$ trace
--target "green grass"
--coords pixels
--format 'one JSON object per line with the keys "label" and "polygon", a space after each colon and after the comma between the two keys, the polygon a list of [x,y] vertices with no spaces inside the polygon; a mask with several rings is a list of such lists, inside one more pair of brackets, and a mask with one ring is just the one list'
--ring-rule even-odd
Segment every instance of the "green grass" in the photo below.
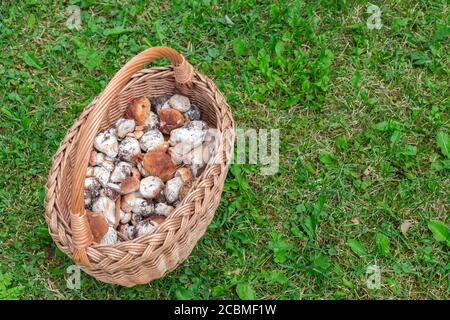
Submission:
{"label": "green grass", "polygon": [[[381,8],[381,30],[369,30],[366,25],[368,1],[228,1],[117,1],[105,0],[96,4],[91,0],[69,2],[28,0],[24,1],[2,1],[0,8],[0,283],[0,298],[81,299],[163,299],[170,298],[219,299],[250,298],[265,299],[448,299],[450,289],[449,238],[450,208],[449,101],[448,96],[449,8],[446,1],[372,1]],[[80,291],[66,289],[65,271],[72,261],[55,248],[44,219],[44,186],[53,155],[71,124],[125,62],[146,47],[166,44],[180,51],[198,70],[214,79],[230,105],[239,128],[280,128],[280,169],[276,176],[261,176],[258,165],[233,165],[225,186],[221,204],[211,225],[188,259],[172,273],[150,284],[129,289],[101,283],[83,273]],[[69,3],[81,6],[82,30],[70,30],[65,27]],[[374,263],[381,268],[381,289],[367,289],[365,269]],[[413,220],[405,235],[399,230],[405,220]]]}

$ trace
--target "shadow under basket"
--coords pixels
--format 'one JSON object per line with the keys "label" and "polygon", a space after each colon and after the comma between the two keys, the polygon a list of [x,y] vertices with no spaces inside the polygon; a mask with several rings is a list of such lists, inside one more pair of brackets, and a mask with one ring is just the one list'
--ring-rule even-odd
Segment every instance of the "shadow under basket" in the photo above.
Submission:
{"label": "shadow under basket", "polygon": [[[52,160],[52,165],[46,186],[45,209],[50,234],[59,248],[80,266],[82,270],[101,281],[131,287],[137,284],[144,284],[161,277],[178,266],[191,252],[198,240],[204,233],[218,206],[231,159],[234,142],[234,121],[226,101],[211,80],[197,71],[176,51],[167,47],[153,47],[142,52],[129,61],[113,78],[100,95],[90,103],[68,131]],[[144,96],[148,98],[179,93],[186,96],[201,109],[203,120],[212,128],[217,129],[219,140],[218,146],[202,174],[196,179],[189,192],[179,205],[157,228],[154,233],[111,245],[102,245],[94,243],[84,207],[84,180],[95,136],[101,131],[113,126],[118,119],[122,117],[131,100]],[[158,58],[168,58],[172,66],[143,69],[144,65]]]}

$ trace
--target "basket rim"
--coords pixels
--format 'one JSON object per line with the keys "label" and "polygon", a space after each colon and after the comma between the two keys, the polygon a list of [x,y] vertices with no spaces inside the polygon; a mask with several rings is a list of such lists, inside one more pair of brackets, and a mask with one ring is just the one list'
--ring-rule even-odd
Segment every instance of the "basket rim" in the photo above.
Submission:
{"label": "basket rim", "polygon": [[[106,244],[92,243],[88,248],[94,249],[111,248],[120,248],[129,244],[136,243],[143,244],[139,240],[150,238],[176,215],[188,201],[188,195],[199,188],[199,183],[204,180],[205,176],[210,168],[214,165],[214,160],[220,156],[216,149],[214,156],[210,159],[201,175],[196,178],[194,183],[189,190],[186,197],[182,200],[177,208],[171,212],[161,224],[160,223],[151,235],[143,235],[134,239],[121,241],[113,244]],[[169,78],[173,79],[174,71],[173,66],[155,66],[157,67],[146,68],[136,72],[115,99],[138,83],[146,80],[145,77],[156,78]],[[52,163],[50,167],[50,172],[62,167],[61,162],[55,157],[58,155],[64,156],[68,150],[67,146],[62,146],[68,135],[81,126],[78,123],[91,112],[99,96],[98,94],[85,107],[79,116],[74,120],[73,124],[67,131],[58,148],[52,156]],[[68,246],[66,251],[61,245],[60,239],[56,239],[49,223],[49,217],[53,210],[58,210],[55,207],[59,192],[59,187],[54,188],[51,192],[47,188],[51,176],[49,173],[46,185],[45,210],[45,216],[51,237],[60,249],[72,258],[72,246]],[[220,95],[222,102],[228,110],[231,120],[231,124],[225,129],[232,129],[234,133],[234,120],[231,113],[231,110],[223,95],[217,88],[212,80],[195,69],[192,80],[195,89],[196,85],[207,83],[210,90],[214,90],[216,95]],[[49,207],[48,198],[52,194],[56,194],[53,206]],[[58,217],[57,220],[59,225],[63,220],[67,226],[70,226],[70,219],[67,221]],[[161,251],[165,244],[163,243],[151,252]],[[231,153],[231,158],[227,159],[227,172],[229,167],[233,153]],[[181,234],[178,229],[174,236],[178,238]],[[70,145],[76,143],[76,139],[72,139]],[[231,142],[231,148],[234,144],[234,135]],[[66,236],[70,230],[64,229]],[[223,120],[217,119],[218,124]]]}

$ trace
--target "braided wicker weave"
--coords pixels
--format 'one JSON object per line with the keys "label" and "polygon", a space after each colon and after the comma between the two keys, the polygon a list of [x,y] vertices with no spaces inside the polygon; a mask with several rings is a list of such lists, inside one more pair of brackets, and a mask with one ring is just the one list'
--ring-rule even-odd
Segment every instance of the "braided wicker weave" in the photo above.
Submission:
{"label": "braided wicker weave", "polygon": [[[219,204],[232,153],[234,141],[234,122],[228,106],[223,97],[211,80],[198,72],[176,51],[167,47],[155,47],[143,51],[128,62],[113,78],[100,95],[91,102],[69,130],[53,158],[53,162],[46,187],[46,196],[45,200],[46,218],[50,233],[59,248],[75,261],[86,272],[101,281],[129,287],[149,282],[162,276],[175,268],[189,255],[199,238],[203,235]],[[98,132],[110,127],[122,116],[127,106],[133,99],[144,96],[149,97],[174,94],[176,91],[184,95],[201,108],[203,120],[219,132],[219,146],[203,173],[196,180],[188,194],[180,204],[152,234],[111,245],[101,245],[94,243],[84,207],[83,189],[85,175],[94,138]],[[141,70],[143,66],[157,58],[168,58],[173,66],[159,67]]]}

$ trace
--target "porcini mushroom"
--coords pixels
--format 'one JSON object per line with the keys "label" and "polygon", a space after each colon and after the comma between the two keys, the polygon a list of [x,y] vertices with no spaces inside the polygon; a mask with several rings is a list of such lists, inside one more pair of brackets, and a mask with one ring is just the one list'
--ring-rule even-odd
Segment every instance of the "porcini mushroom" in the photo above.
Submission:
{"label": "porcini mushroom", "polygon": [[159,177],[155,176],[149,176],[141,180],[140,185],[139,191],[142,196],[147,199],[152,199],[158,196],[159,192],[160,193],[164,186],[163,182]]}
{"label": "porcini mushroom", "polygon": [[130,176],[120,183],[120,188],[123,194],[127,194],[139,190],[140,184],[140,180],[132,176]]}
{"label": "porcini mushroom", "polygon": [[86,214],[87,214],[88,221],[89,223],[90,229],[94,238],[94,242],[100,242],[104,236],[108,231],[109,226],[107,221],[106,219],[102,214],[88,211]]}
{"label": "porcini mushroom", "polygon": [[139,141],[133,137],[125,137],[121,142],[119,146],[119,149],[118,154],[121,159],[129,161],[135,156],[140,154],[141,152]]}
{"label": "porcini mushroom", "polygon": [[111,182],[113,182],[117,183],[121,182],[131,175],[132,166],[131,164],[127,162],[122,161],[117,164],[112,173],[110,178]]}
{"label": "porcini mushroom", "polygon": [[95,168],[94,166],[93,174],[103,186],[106,186],[107,182],[108,183],[111,173],[103,167],[97,166]]}
{"label": "porcini mushroom", "polygon": [[181,112],[186,112],[191,108],[191,104],[189,98],[178,94],[174,94],[169,100],[169,103],[170,107],[177,110]]}
{"label": "porcini mushroom", "polygon": [[171,146],[179,145],[178,148],[181,149],[181,152],[186,152],[195,148],[201,145],[205,138],[207,133],[208,127],[205,122],[196,120],[189,122],[186,126],[171,131],[170,136],[169,142]]}
{"label": "porcini mushroom", "polygon": [[174,207],[165,203],[157,203],[155,206],[155,208],[154,213],[160,215],[166,216],[167,217],[174,209]]}
{"label": "porcini mushroom", "polygon": [[103,191],[102,195],[105,196],[114,201],[118,200],[117,199],[122,193],[120,186],[114,183],[108,183],[102,191]]}
{"label": "porcini mushroom", "polygon": [[183,180],[179,177],[174,177],[176,178],[171,179],[166,182],[166,187],[165,185],[164,193],[168,203],[172,203],[178,200],[179,198],[179,192],[183,184]]}
{"label": "porcini mushroom", "polygon": [[186,119],[190,121],[199,120],[201,119],[201,112],[199,108],[196,105],[192,104],[191,103],[191,108],[187,111],[183,113]]}
{"label": "porcini mushroom", "polygon": [[150,110],[149,115],[145,121],[144,126],[144,127],[146,130],[157,129],[159,128],[160,124],[158,116],[152,110],[151,112]]}
{"label": "porcini mushroom", "polygon": [[172,178],[176,170],[176,167],[170,155],[164,152],[160,151],[154,151],[144,154],[143,165],[145,170],[149,175],[159,177],[162,181],[166,181]]}
{"label": "porcini mushroom", "polygon": [[116,123],[117,134],[119,138],[124,138],[128,133],[132,133],[135,129],[136,124],[134,120],[135,119],[130,119],[120,118]]}
{"label": "porcini mushroom", "polygon": [[189,167],[188,167],[185,166],[178,169],[175,174],[175,177],[179,177],[182,179],[183,183],[188,183],[192,181],[193,181],[194,177],[192,171]]}
{"label": "porcini mushroom", "polygon": [[101,132],[95,137],[94,142],[94,148],[112,158],[116,157],[118,153],[118,142],[117,137],[108,132]]}
{"label": "porcini mushroom", "polygon": [[154,129],[147,131],[141,138],[139,142],[140,142],[140,146],[143,151],[152,151],[159,147],[160,145],[164,143],[164,138],[162,134],[159,130],[155,129]]}
{"label": "porcini mushroom", "polygon": [[105,234],[100,242],[100,244],[107,245],[111,245],[117,243],[118,239],[117,233],[115,229],[113,227],[109,226],[107,233]]}
{"label": "porcini mushroom", "polygon": [[166,108],[168,109],[164,109],[159,112],[160,122],[160,129],[163,133],[168,134],[173,130],[179,128],[183,126],[186,120],[182,113],[179,111],[172,108]]}
{"label": "porcini mushroom", "polygon": [[93,149],[90,156],[89,165],[91,166],[100,165],[103,161],[105,158],[105,154],[98,152],[94,150]]}
{"label": "porcini mushroom", "polygon": [[127,118],[131,119],[135,119],[136,125],[144,125],[146,120],[149,116],[150,110],[151,105],[149,100],[145,97],[141,97],[132,101],[130,105],[128,107],[125,114]]}
{"label": "porcini mushroom", "polygon": [[105,196],[100,196],[94,203],[92,207],[92,211],[95,212],[102,214],[107,220],[110,225],[114,226],[115,224],[115,202],[107,197]]}
{"label": "porcini mushroom", "polygon": [[132,209],[132,212],[140,215],[144,218],[148,217],[148,216],[154,212],[154,205],[152,201],[150,200],[146,200],[138,198],[137,198]]}
{"label": "porcini mushroom", "polygon": [[155,223],[149,220],[145,220],[138,223],[135,227],[135,229],[136,237],[140,237],[140,236],[152,234],[156,229],[158,225]]}

